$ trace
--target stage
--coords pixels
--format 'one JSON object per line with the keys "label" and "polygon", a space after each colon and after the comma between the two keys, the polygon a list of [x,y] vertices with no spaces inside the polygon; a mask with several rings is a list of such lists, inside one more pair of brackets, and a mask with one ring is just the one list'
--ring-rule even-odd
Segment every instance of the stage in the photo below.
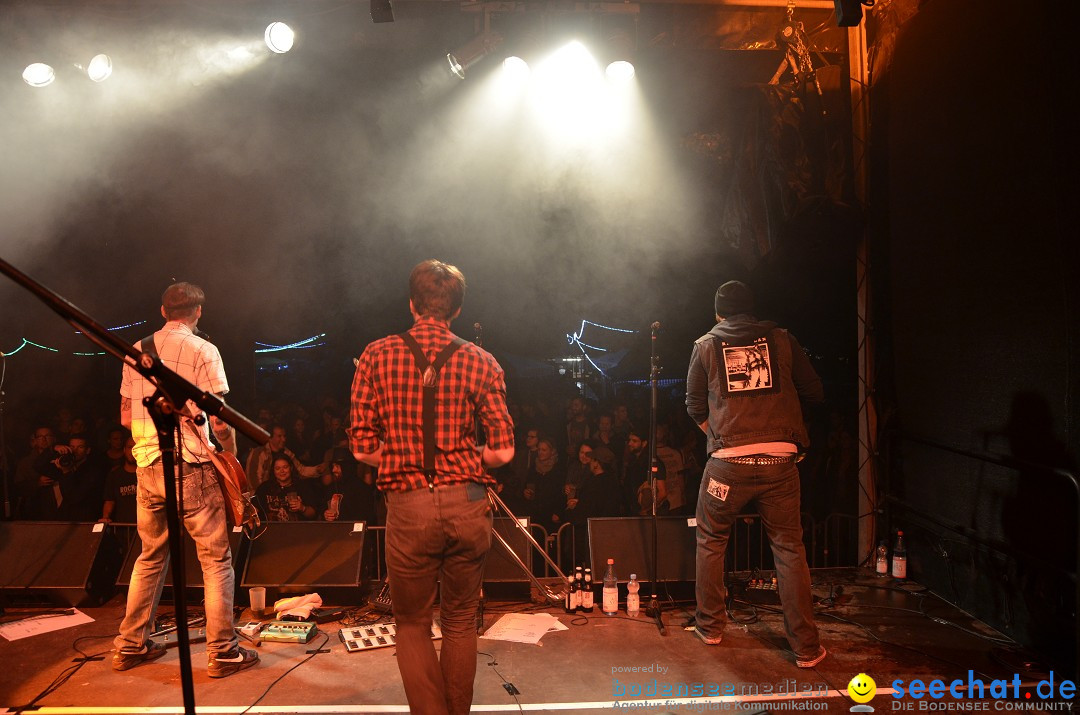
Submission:
{"label": "stage", "polygon": [[[820,569],[812,571],[819,628],[829,656],[815,669],[799,670],[783,636],[782,618],[766,592],[755,607],[741,597],[733,605],[734,620],[726,630],[722,646],[706,646],[685,628],[692,612],[689,601],[664,603],[665,637],[651,618],[606,617],[601,612],[574,616],[530,603],[525,596],[515,599],[488,594],[484,622],[489,630],[504,614],[549,612],[568,628],[546,633],[537,644],[480,639],[473,712],[588,712],[628,707],[646,713],[710,711],[848,710],[854,703],[843,694],[853,676],[865,672],[877,682],[877,695],[870,704],[880,710],[942,708],[952,701],[954,710],[984,704],[990,709],[1059,709],[1072,703],[1044,701],[1036,695],[995,701],[988,692],[982,703],[924,698],[896,700],[891,695],[895,680],[992,681],[1018,679],[1033,686],[1047,674],[1024,669],[1001,655],[1012,652],[1001,635],[911,582],[878,577],[864,569]],[[192,645],[195,697],[200,713],[375,713],[408,711],[397,671],[393,646],[348,653],[338,635],[342,622],[325,622],[310,643],[267,642],[260,645],[261,664],[220,681],[207,678],[203,644]],[[74,666],[81,653],[92,656],[26,713],[171,713],[183,711],[177,651],[173,647],[163,658],[122,673],[110,670],[112,640],[125,604],[121,592],[101,607],[82,609],[94,622],[12,641],[0,640],[0,704],[10,711],[31,702]],[[689,583],[669,588],[674,599],[687,594]],[[250,619],[245,611],[237,623]]]}

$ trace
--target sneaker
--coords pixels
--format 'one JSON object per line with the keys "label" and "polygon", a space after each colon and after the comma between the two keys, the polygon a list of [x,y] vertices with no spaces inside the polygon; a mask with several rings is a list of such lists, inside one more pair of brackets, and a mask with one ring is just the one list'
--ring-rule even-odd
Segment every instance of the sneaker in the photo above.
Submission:
{"label": "sneaker", "polygon": [[113,657],[112,666],[115,671],[125,671],[142,663],[156,659],[166,654],[166,647],[162,644],[148,640],[138,651],[126,648],[116,651]]}
{"label": "sneaker", "polygon": [[712,637],[706,636],[702,630],[695,626],[693,630],[695,636],[700,640],[707,645],[719,645],[722,641],[722,636]]}
{"label": "sneaker", "polygon": [[208,663],[208,675],[212,678],[222,678],[252,666],[259,661],[259,656],[256,651],[237,646],[231,651],[210,657]]}
{"label": "sneaker", "polygon": [[827,652],[825,648],[822,645],[814,656],[804,658],[796,656],[796,665],[800,668],[813,668],[826,658]]}

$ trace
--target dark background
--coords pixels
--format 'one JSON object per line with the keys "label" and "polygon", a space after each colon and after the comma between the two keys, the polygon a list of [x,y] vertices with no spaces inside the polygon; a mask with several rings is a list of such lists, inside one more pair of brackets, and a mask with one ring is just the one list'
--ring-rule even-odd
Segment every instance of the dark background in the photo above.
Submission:
{"label": "dark background", "polygon": [[[175,278],[200,283],[208,295],[202,327],[222,349],[236,405],[249,409],[266,396],[255,371],[254,342],[285,344],[325,332],[325,348],[284,354],[290,368],[315,363],[314,382],[304,372],[306,394],[347,393],[352,358],[373,338],[408,327],[407,274],[416,262],[434,256],[460,266],[471,283],[457,331],[470,338],[474,321],[483,323],[485,346],[501,357],[543,360],[579,352],[565,340],[585,319],[640,332],[631,340],[589,330],[583,342],[629,351],[613,377],[644,379],[650,374],[648,325],[660,320],[664,378],[683,378],[692,340],[712,326],[712,293],[726,279],[741,278],[758,284],[765,315],[786,321],[839,385],[833,395],[854,413],[850,371],[854,351],[853,238],[813,227],[814,241],[800,241],[803,207],[849,199],[840,180],[827,187],[823,168],[808,167],[805,140],[826,151],[825,138],[800,139],[798,90],[765,87],[783,56],[771,39],[783,18],[783,9],[741,11],[736,22],[710,7],[643,5],[636,32],[641,131],[594,153],[587,143],[567,154],[519,115],[497,122],[479,98],[480,88],[505,51],[480,62],[462,83],[440,70],[444,54],[474,36],[476,17],[449,3],[399,2],[394,23],[371,24],[367,4],[311,1],[286,3],[15,3],[3,8],[4,130],[1,255],[110,327],[148,320],[117,334],[133,342],[157,327],[160,291]],[[27,347],[8,360],[7,393],[14,406],[76,395],[113,400],[119,372],[110,358],[71,355],[96,349],[7,281],[1,284],[0,349],[11,353],[25,338],[60,350],[59,354]],[[262,55],[261,29],[272,19],[288,19],[299,33],[296,48],[239,74],[222,73],[207,56],[221,41],[249,40]],[[602,37],[607,19],[576,13],[527,13],[494,20],[513,42],[524,28],[552,49],[571,36]],[[105,49],[114,55],[115,74],[99,86],[59,66]],[[839,77],[843,36],[820,10],[803,14]],[[16,80],[31,60],[48,60],[61,69],[55,85],[35,91]],[[832,137],[841,174],[850,160],[841,138]],[[836,79],[828,90],[843,120],[845,98]],[[741,51],[751,40],[764,42],[764,50]]]}

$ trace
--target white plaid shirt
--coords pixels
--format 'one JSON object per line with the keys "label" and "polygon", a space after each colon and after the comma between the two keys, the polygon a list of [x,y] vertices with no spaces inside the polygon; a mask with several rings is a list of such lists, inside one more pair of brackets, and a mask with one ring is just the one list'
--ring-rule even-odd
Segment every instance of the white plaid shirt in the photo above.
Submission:
{"label": "white plaid shirt", "polygon": [[[204,391],[222,395],[228,392],[228,385],[219,351],[214,345],[196,336],[184,322],[170,321],[154,335],[154,343],[162,363]],[[147,467],[160,457],[157,431],[150,416],[142,402],[143,398],[153,394],[155,387],[126,362],[123,369],[120,395],[131,400],[131,430],[135,445],[132,451],[139,467]],[[193,463],[209,462],[209,456],[205,443],[209,438],[209,423],[197,428],[188,420],[181,420],[183,436],[182,461]],[[194,415],[201,411],[189,400],[187,409]],[[196,432],[197,429],[203,431],[202,440]]]}

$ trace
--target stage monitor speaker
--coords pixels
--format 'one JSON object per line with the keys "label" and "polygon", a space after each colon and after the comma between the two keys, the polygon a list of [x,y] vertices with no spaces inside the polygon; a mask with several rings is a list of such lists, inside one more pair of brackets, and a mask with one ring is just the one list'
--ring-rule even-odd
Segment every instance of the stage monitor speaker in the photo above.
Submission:
{"label": "stage monitor speaker", "polygon": [[850,27],[857,26],[861,23],[863,15],[862,4],[861,0],[834,0],[835,14],[837,21],[839,27]]}
{"label": "stage monitor speaker", "polygon": [[[529,576],[521,567],[506,551],[493,536],[491,548],[486,559],[483,582],[529,582]],[[493,521],[493,530],[502,537],[531,571],[534,548],[521,530],[510,517],[495,517]],[[524,517],[520,520],[529,528],[529,519]]]}
{"label": "stage monitor speaker", "polygon": [[[185,579],[188,590],[197,589],[201,590],[204,586],[202,570],[198,557],[195,543],[186,530],[183,531],[185,566]],[[129,586],[134,564],[141,552],[142,546],[140,538],[136,534],[131,541],[121,569],[116,581],[117,586],[125,587]],[[242,552],[246,550],[246,546],[242,531],[230,530],[229,540],[234,571],[239,571],[238,564],[242,563]],[[166,577],[163,600],[172,600],[173,572],[171,561]]]}
{"label": "stage monitor speaker", "polygon": [[[602,580],[608,558],[614,559],[617,576],[620,581],[628,581],[630,573],[636,573],[639,580],[649,580],[653,562],[653,544],[652,517],[588,518],[589,541],[594,583]],[[696,528],[689,517],[676,517],[657,517],[657,539],[660,555],[657,564],[657,581],[695,581]]]}
{"label": "stage monitor speaker", "polygon": [[89,523],[33,522],[0,522],[0,602],[26,604],[57,603],[69,606],[97,606],[114,594],[116,576],[122,560],[122,546],[103,524]]}
{"label": "stage monitor speaker", "polygon": [[334,593],[336,597],[358,590],[361,582],[361,568],[366,527],[366,522],[268,522],[264,533],[250,542],[241,585],[246,589],[255,586],[267,587],[267,604],[278,595],[291,595],[318,592],[329,603],[327,594]]}

